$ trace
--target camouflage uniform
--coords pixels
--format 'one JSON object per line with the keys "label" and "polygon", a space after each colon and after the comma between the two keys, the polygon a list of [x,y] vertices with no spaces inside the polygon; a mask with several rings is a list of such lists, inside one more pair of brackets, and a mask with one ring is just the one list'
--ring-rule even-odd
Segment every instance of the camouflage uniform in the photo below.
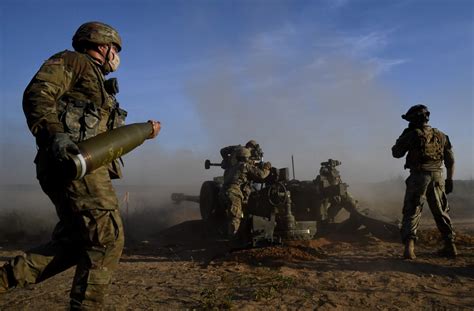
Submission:
{"label": "camouflage uniform", "polygon": [[67,133],[73,142],[77,143],[123,123],[123,119],[124,111],[118,109],[113,96],[108,94],[104,86],[105,78],[99,64],[87,54],[69,51],[63,51],[53,56],[43,64],[24,92],[23,107],[29,128],[36,139],[38,150],[35,160],[38,179],[43,190],[54,203],[59,220],[53,232],[51,241],[9,261],[0,271],[0,281],[7,278],[5,288],[19,287],[40,282],[73,266],[77,266],[70,294],[72,309],[84,309],[97,310],[101,309],[106,291],[111,280],[112,271],[116,269],[123,250],[124,237],[121,217],[118,208],[118,202],[109,174],[114,173],[104,166],[92,172],[79,180],[70,180],[63,177],[51,152],[51,136],[57,133]]}
{"label": "camouflage uniform", "polygon": [[224,183],[219,193],[219,198],[221,205],[225,209],[228,221],[228,234],[231,236],[235,236],[240,226],[241,221],[244,215],[242,208],[242,204],[245,204],[248,200],[251,190],[251,181],[263,182],[264,179],[269,175],[270,171],[269,167],[267,166],[260,168],[252,164],[248,162],[239,162],[228,169],[228,171],[224,178]]}
{"label": "camouflage uniform", "polygon": [[438,228],[446,242],[451,243],[454,241],[455,235],[448,212],[449,207],[445,190],[445,180],[443,179],[442,166],[443,162],[448,169],[454,167],[454,157],[449,137],[440,131],[425,124],[420,127],[410,127],[405,129],[392,148],[392,153],[394,157],[401,158],[407,153],[405,168],[410,168],[410,175],[406,180],[406,192],[404,200],[401,236],[404,243],[410,240],[415,240],[423,206],[423,200],[426,199]]}
{"label": "camouflage uniform", "polygon": [[[318,188],[318,192],[322,194],[322,198],[320,205],[321,216],[322,220],[329,223],[333,223],[336,216],[340,211],[341,209],[345,209],[350,213],[357,208],[357,202],[350,194],[347,190],[348,185],[342,182],[339,171],[333,166],[321,166],[320,173],[313,182]],[[339,160],[337,162],[336,166],[340,164]],[[334,160],[330,159],[327,163]]]}
{"label": "camouflage uniform", "polygon": [[221,168],[225,170],[224,175],[227,170],[237,163],[237,161],[235,155],[235,151],[243,146],[239,145],[232,145],[223,148],[220,150],[221,158],[222,156]]}
{"label": "camouflage uniform", "polygon": [[[222,169],[226,170],[228,169],[237,163],[236,155],[236,151],[241,150],[239,149],[244,147],[240,145],[231,145],[221,149],[220,152],[222,158],[221,167]],[[263,152],[259,144],[255,140],[251,140],[246,143],[245,147],[251,152],[250,159],[256,162],[261,162],[263,159]]]}

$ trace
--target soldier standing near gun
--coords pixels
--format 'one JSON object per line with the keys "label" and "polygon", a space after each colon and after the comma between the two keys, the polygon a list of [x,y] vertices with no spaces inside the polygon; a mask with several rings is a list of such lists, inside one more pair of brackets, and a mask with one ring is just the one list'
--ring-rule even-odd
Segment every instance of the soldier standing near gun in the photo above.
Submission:
{"label": "soldier standing near gun", "polygon": [[[23,100],[23,107],[29,128],[35,137],[38,150],[35,160],[38,179],[43,190],[54,204],[60,221],[55,228],[50,242],[13,259],[0,268],[0,291],[40,282],[77,264],[70,295],[70,310],[102,310],[105,293],[111,281],[112,272],[117,268],[124,244],[124,236],[117,198],[111,182],[111,177],[119,177],[116,162],[114,168],[103,166],[93,171],[80,180],[70,180],[63,175],[60,164],[68,160],[68,153],[78,152],[78,143],[122,125],[126,114],[117,104],[114,96],[118,90],[115,84],[106,83],[105,75],[116,70],[120,63],[119,53],[122,47],[122,42],[117,30],[101,22],[89,22],[80,26],[73,37],[72,44],[75,51],[65,51],[55,54],[42,65],[25,90]],[[157,137],[161,127],[158,121],[150,121],[153,126],[148,138]]]}
{"label": "soldier standing near gun", "polygon": [[227,236],[230,238],[236,238],[244,214],[243,213],[242,205],[247,202],[251,191],[251,187],[250,183],[253,181],[259,182],[263,182],[270,172],[271,164],[267,162],[263,164],[262,168],[257,167],[250,159],[251,157],[251,152],[248,148],[240,147],[234,151],[237,163],[228,168],[227,172],[224,177],[224,183],[219,193],[219,200],[226,213],[227,223]]}
{"label": "soldier standing near gun", "polygon": [[[449,208],[447,195],[453,191],[454,157],[449,137],[439,130],[431,127],[428,124],[430,113],[425,105],[414,105],[401,117],[409,123],[409,127],[405,129],[392,148],[392,156],[399,159],[407,154],[405,168],[410,169],[410,175],[406,181],[406,191],[404,201],[401,234],[402,241],[405,245],[404,259],[416,259],[414,248],[424,199],[426,199],[438,228],[444,240],[444,247],[440,251],[441,256],[456,257],[457,251],[454,243],[455,235],[448,212]],[[447,171],[446,181],[443,178],[442,165],[443,161]]]}

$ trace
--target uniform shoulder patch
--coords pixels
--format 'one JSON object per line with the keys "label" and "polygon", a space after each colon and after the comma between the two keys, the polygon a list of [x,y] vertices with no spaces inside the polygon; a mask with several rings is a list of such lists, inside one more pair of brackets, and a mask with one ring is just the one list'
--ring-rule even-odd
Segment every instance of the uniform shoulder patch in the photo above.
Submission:
{"label": "uniform shoulder patch", "polygon": [[44,63],[44,65],[62,65],[64,62],[65,61],[61,58],[53,58],[46,60]]}
{"label": "uniform shoulder patch", "polygon": [[62,81],[64,74],[64,62],[63,58],[59,57],[55,57],[56,55],[45,61],[37,73],[36,72],[35,78],[42,81],[54,83],[56,85],[61,85],[60,79]]}

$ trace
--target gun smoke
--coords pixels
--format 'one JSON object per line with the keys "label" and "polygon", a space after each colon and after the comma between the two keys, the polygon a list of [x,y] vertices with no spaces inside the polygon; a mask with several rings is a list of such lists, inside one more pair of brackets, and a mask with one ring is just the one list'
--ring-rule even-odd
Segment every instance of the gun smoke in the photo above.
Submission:
{"label": "gun smoke", "polygon": [[[318,174],[320,163],[330,158],[342,161],[342,166],[338,167],[344,181],[350,185],[349,191],[366,206],[392,216],[400,215],[404,188],[402,174],[403,161],[392,159],[390,149],[405,124],[397,117],[402,113],[395,108],[400,106],[397,97],[379,81],[377,74],[382,70],[372,63],[359,61],[342,52],[327,51],[325,47],[310,45],[302,52],[285,39],[270,48],[256,39],[243,48],[235,51],[221,51],[220,55],[193,69],[183,87],[183,91],[199,121],[200,128],[195,130],[204,132],[206,137],[199,149],[180,147],[172,149],[158,143],[147,143],[125,158],[124,180],[116,182],[127,229],[129,234],[144,237],[183,220],[200,218],[197,205],[190,203],[178,207],[170,202],[170,192],[186,192],[198,195],[201,182],[223,174],[219,168],[204,171],[204,160],[208,158],[215,163],[220,161],[219,149],[227,145],[242,144],[254,138],[263,148],[265,159],[277,167],[291,167],[291,154],[295,159],[295,176],[301,180],[312,180]],[[26,189],[7,187],[2,190],[2,228],[12,227],[11,232],[31,232],[44,234],[56,221],[52,205],[36,185]],[[33,146],[15,150],[2,149],[2,185],[25,180],[34,184]],[[25,164],[18,170],[11,170],[5,163],[12,160]],[[390,180],[378,188],[372,186],[383,180]],[[164,125],[161,136],[167,135],[166,119]],[[181,147],[186,145],[187,137],[182,137]],[[123,199],[128,192],[128,200]]]}

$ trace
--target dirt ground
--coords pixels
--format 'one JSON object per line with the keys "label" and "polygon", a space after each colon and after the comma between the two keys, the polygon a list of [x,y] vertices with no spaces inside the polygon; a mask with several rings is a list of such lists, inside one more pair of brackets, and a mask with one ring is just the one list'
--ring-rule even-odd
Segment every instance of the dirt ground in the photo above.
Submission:
{"label": "dirt ground", "polygon": [[[363,232],[349,235],[332,235],[308,241],[293,241],[282,245],[253,249],[233,249],[227,242],[217,240],[206,229],[206,224],[201,221],[187,221],[162,231],[147,241],[129,241],[107,298],[106,310],[219,310],[223,309],[252,310],[474,310],[474,237],[472,227],[463,228],[458,235],[458,247],[461,255],[454,260],[436,256],[436,250],[441,245],[436,229],[423,229],[417,247],[417,259],[413,261],[401,260],[402,245],[396,241],[383,241]],[[73,271],[72,269],[42,283],[22,289],[15,289],[0,296],[0,310],[66,310]],[[25,249],[29,245],[2,245],[0,252],[0,261],[4,261]]]}

